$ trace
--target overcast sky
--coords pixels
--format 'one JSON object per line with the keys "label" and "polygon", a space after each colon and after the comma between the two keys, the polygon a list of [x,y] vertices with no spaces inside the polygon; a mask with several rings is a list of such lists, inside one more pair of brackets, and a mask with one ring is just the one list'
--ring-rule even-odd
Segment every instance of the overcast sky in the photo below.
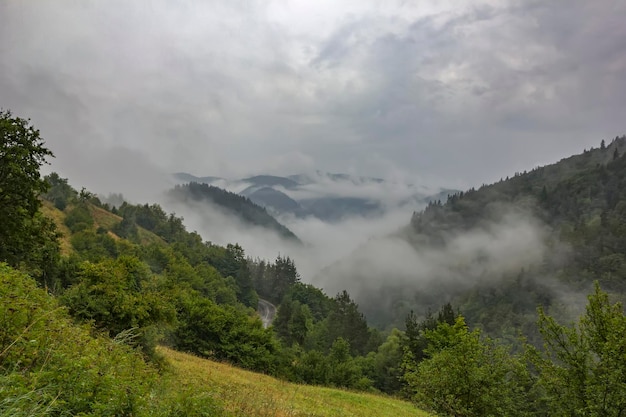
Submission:
{"label": "overcast sky", "polygon": [[429,0],[419,1],[256,1],[0,0],[0,107],[31,119],[57,157],[52,167],[76,184],[99,184],[92,178],[105,176],[119,182],[126,176],[149,180],[158,171],[239,177],[257,173],[290,174],[316,169],[384,177],[399,177],[451,186],[470,187],[565,157],[626,132],[626,2],[622,0],[480,1]]}

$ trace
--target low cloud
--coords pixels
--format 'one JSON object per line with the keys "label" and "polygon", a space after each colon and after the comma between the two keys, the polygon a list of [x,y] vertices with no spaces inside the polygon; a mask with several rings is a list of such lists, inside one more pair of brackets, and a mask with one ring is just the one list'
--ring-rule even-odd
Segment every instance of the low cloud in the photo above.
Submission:
{"label": "low cloud", "polygon": [[338,291],[348,286],[357,298],[363,293],[375,292],[385,286],[401,286],[416,289],[422,289],[434,283],[438,285],[449,284],[461,291],[487,280],[497,279],[503,274],[518,272],[523,268],[541,261],[545,253],[545,229],[528,217],[508,213],[497,223],[491,222],[479,227],[447,237],[442,245],[410,244],[410,235],[414,233],[406,228],[404,232],[386,236],[371,240],[356,250],[351,256],[328,268],[317,278],[320,284],[332,291]]}

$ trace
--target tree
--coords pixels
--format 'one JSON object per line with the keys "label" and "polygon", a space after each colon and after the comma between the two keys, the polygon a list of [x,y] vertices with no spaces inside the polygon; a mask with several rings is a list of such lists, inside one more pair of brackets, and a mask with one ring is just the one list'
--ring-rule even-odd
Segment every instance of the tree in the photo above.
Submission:
{"label": "tree", "polygon": [[38,131],[26,120],[11,115],[10,111],[0,111],[0,211],[2,218],[0,225],[0,261],[6,261],[9,265],[16,266],[39,257],[36,252],[55,236],[50,234],[50,224],[39,214],[40,202],[39,195],[47,190],[48,183],[40,177],[40,166],[46,161],[46,157],[54,155],[45,147]]}
{"label": "tree", "polygon": [[424,331],[429,343],[426,352],[428,359],[423,360],[416,366],[410,366],[404,377],[412,393],[412,399],[421,406],[429,409],[441,416],[507,416],[526,415],[529,403],[524,396],[529,380],[525,366],[517,357],[511,356],[506,348],[498,345],[488,338],[482,338],[479,330],[470,331],[462,316],[459,316],[453,326],[443,321],[435,330]]}
{"label": "tree", "polygon": [[586,311],[576,326],[567,327],[560,325],[540,309],[539,314],[539,328],[544,340],[544,348],[542,354],[533,348],[529,348],[532,360],[539,371],[539,384],[545,389],[551,416],[602,416],[611,417],[623,416],[626,412],[626,319],[622,306],[618,303],[611,305],[607,294],[601,291],[596,281],[594,293],[589,296]]}
{"label": "tree", "polygon": [[401,367],[403,356],[403,333],[399,330],[394,328],[383,344],[381,344],[376,352],[370,352],[367,356],[367,360],[370,365],[368,371],[368,376],[372,381],[374,387],[385,393],[392,394],[400,391],[402,387],[401,374]]}
{"label": "tree", "polygon": [[354,355],[365,354],[370,335],[366,320],[363,314],[358,309],[358,305],[349,297],[351,296],[344,290],[340,293],[338,293],[334,299],[335,302],[327,320],[328,337],[330,344],[340,337],[346,339],[350,346],[350,353]]}
{"label": "tree", "polygon": [[454,310],[450,303],[446,303],[439,311],[436,318],[429,312],[424,320],[420,322],[413,311],[410,312],[405,321],[406,330],[403,342],[406,357],[405,360],[410,360],[417,363],[426,358],[425,350],[428,345],[428,340],[424,333],[428,330],[435,330],[440,323],[446,323],[453,326],[458,315]]}

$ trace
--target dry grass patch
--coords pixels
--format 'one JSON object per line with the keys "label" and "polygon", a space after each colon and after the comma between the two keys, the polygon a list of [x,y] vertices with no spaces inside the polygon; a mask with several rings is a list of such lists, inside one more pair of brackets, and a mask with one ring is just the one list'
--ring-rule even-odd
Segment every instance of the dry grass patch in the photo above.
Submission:
{"label": "dry grass patch", "polygon": [[71,232],[64,222],[65,220],[65,213],[59,210],[50,202],[46,200],[42,201],[41,211],[43,215],[53,220],[57,228],[57,231],[61,233],[59,240],[61,254],[66,256],[74,252],[70,242]]}
{"label": "dry grass patch", "polygon": [[344,390],[296,384],[283,381],[261,374],[250,372],[228,365],[200,358],[165,348],[159,348],[159,352],[166,357],[172,368],[175,382],[182,389],[190,389],[196,392],[204,391],[211,395],[224,406],[227,412],[234,416],[277,416],[281,417],[317,416],[368,417],[427,416],[430,415],[417,409],[410,403],[386,396],[353,392]]}
{"label": "dry grass patch", "polygon": [[88,207],[91,215],[94,220],[95,228],[102,227],[107,230],[109,230],[122,221],[122,217],[114,214],[102,208],[96,206],[92,204],[89,204]]}

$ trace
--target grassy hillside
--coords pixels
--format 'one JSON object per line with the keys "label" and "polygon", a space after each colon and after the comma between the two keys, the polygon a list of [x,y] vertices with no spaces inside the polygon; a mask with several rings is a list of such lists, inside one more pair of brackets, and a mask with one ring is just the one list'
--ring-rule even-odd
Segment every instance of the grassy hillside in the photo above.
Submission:
{"label": "grassy hillside", "polygon": [[159,352],[165,356],[175,375],[174,380],[178,382],[182,388],[198,393],[204,391],[218,400],[231,415],[238,416],[352,416],[364,417],[429,416],[410,403],[389,397],[363,393],[359,393],[336,389],[288,383],[265,375],[246,371],[232,366],[200,358],[165,348],[159,348]]}

